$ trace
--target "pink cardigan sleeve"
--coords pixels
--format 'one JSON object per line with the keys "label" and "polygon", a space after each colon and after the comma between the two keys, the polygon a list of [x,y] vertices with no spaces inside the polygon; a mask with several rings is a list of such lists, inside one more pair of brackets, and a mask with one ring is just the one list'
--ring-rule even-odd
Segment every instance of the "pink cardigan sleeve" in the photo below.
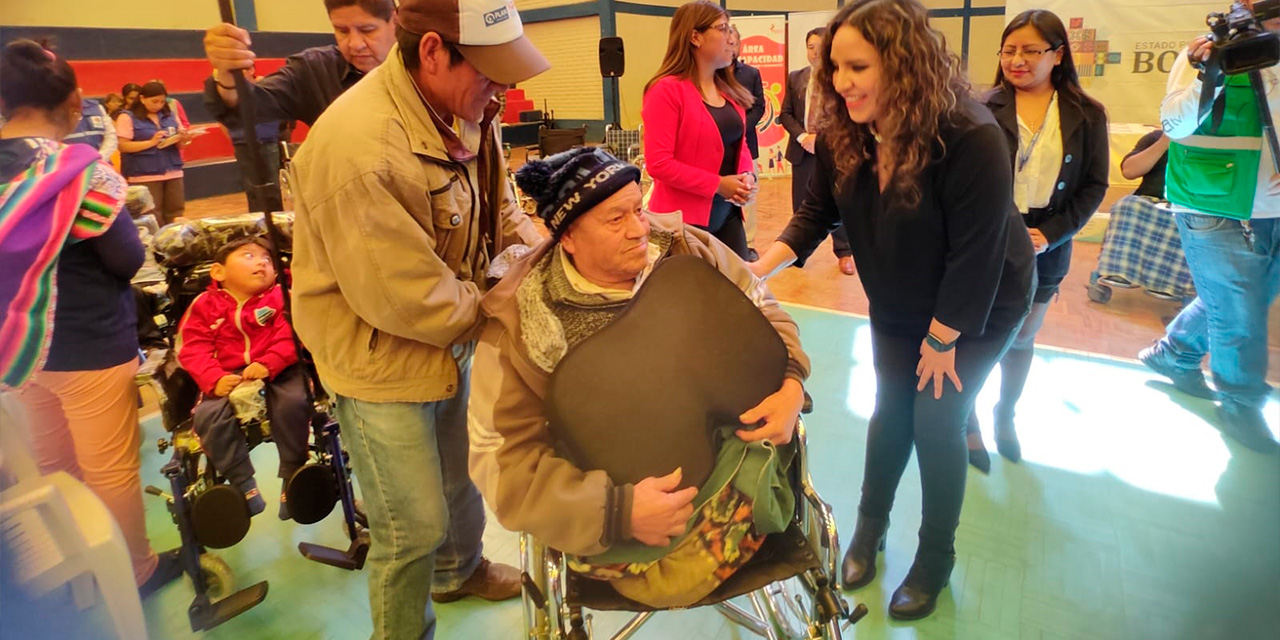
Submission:
{"label": "pink cardigan sleeve", "polygon": [[683,128],[680,119],[682,110],[681,88],[678,81],[659,81],[653,85],[643,98],[642,117],[645,129],[644,140],[644,152],[647,170],[655,181],[663,182],[672,188],[709,198],[715,195],[720,183],[720,175],[677,160],[675,156],[678,132]]}

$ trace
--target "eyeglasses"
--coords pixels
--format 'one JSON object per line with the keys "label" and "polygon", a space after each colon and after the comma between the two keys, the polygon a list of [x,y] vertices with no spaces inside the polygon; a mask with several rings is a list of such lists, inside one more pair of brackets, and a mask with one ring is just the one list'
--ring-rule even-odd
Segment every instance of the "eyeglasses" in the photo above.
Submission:
{"label": "eyeglasses", "polygon": [[1032,62],[1038,61],[1044,54],[1055,51],[1060,47],[1049,47],[1044,49],[1038,49],[1024,48],[1020,50],[1012,48],[1002,49],[998,53],[1001,60],[1011,60],[1020,54],[1025,61]]}
{"label": "eyeglasses", "polygon": [[699,30],[705,31],[710,29],[714,29],[719,31],[723,34],[729,34],[731,29],[730,25],[727,23],[722,23],[720,24],[715,24],[701,29]]}

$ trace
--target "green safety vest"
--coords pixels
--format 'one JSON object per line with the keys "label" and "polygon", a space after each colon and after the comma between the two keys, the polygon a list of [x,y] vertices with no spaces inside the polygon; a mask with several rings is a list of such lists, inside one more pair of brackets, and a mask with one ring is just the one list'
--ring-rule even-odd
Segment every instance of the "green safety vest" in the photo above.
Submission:
{"label": "green safety vest", "polygon": [[1172,203],[1202,212],[1247,221],[1252,214],[1264,141],[1258,104],[1246,75],[1234,75],[1227,78],[1218,100],[1226,101],[1220,126],[1214,132],[1212,114],[1201,123],[1193,135],[1170,144],[1166,176],[1166,197]]}

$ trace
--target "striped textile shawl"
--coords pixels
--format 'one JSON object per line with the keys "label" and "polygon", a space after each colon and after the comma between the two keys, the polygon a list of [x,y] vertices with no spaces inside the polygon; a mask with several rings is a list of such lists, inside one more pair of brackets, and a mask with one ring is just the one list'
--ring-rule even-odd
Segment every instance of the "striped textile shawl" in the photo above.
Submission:
{"label": "striped textile shawl", "polygon": [[108,229],[123,204],[119,197],[91,189],[99,156],[87,145],[63,145],[46,139],[32,143],[42,145],[35,163],[0,189],[0,302],[3,306],[3,323],[0,327],[0,387],[19,388],[45,363],[51,339],[56,298],[56,270],[58,258],[64,246],[101,235]]}

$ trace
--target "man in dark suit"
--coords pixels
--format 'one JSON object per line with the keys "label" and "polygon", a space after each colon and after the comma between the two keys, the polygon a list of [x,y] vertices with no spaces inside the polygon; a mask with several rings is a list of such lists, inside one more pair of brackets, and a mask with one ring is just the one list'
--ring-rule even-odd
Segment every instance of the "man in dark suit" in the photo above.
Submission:
{"label": "man in dark suit", "polygon": [[[821,44],[826,28],[819,27],[810,30],[806,36],[806,51],[809,67],[790,72],[779,119],[790,136],[785,157],[792,166],[792,203],[793,211],[799,208],[804,199],[816,160],[814,156],[814,146],[821,123],[815,122],[816,118],[810,118],[811,105],[818,97],[811,83],[814,71],[820,62]],[[845,229],[841,227],[831,234],[833,247],[842,273],[852,276],[855,272],[855,266]]]}
{"label": "man in dark suit", "polygon": [[[746,110],[745,117],[747,143],[753,159],[758,161],[759,155],[757,126],[765,111],[765,100],[761,75],[758,69],[741,61],[738,57],[741,51],[741,38],[737,27],[731,25],[731,45],[734,54],[733,69],[736,80],[751,92],[754,100],[752,106]],[[756,260],[758,255],[754,248],[754,240],[757,224],[757,202],[754,200],[749,204],[743,207],[745,228],[748,246],[748,256],[750,261]]]}

